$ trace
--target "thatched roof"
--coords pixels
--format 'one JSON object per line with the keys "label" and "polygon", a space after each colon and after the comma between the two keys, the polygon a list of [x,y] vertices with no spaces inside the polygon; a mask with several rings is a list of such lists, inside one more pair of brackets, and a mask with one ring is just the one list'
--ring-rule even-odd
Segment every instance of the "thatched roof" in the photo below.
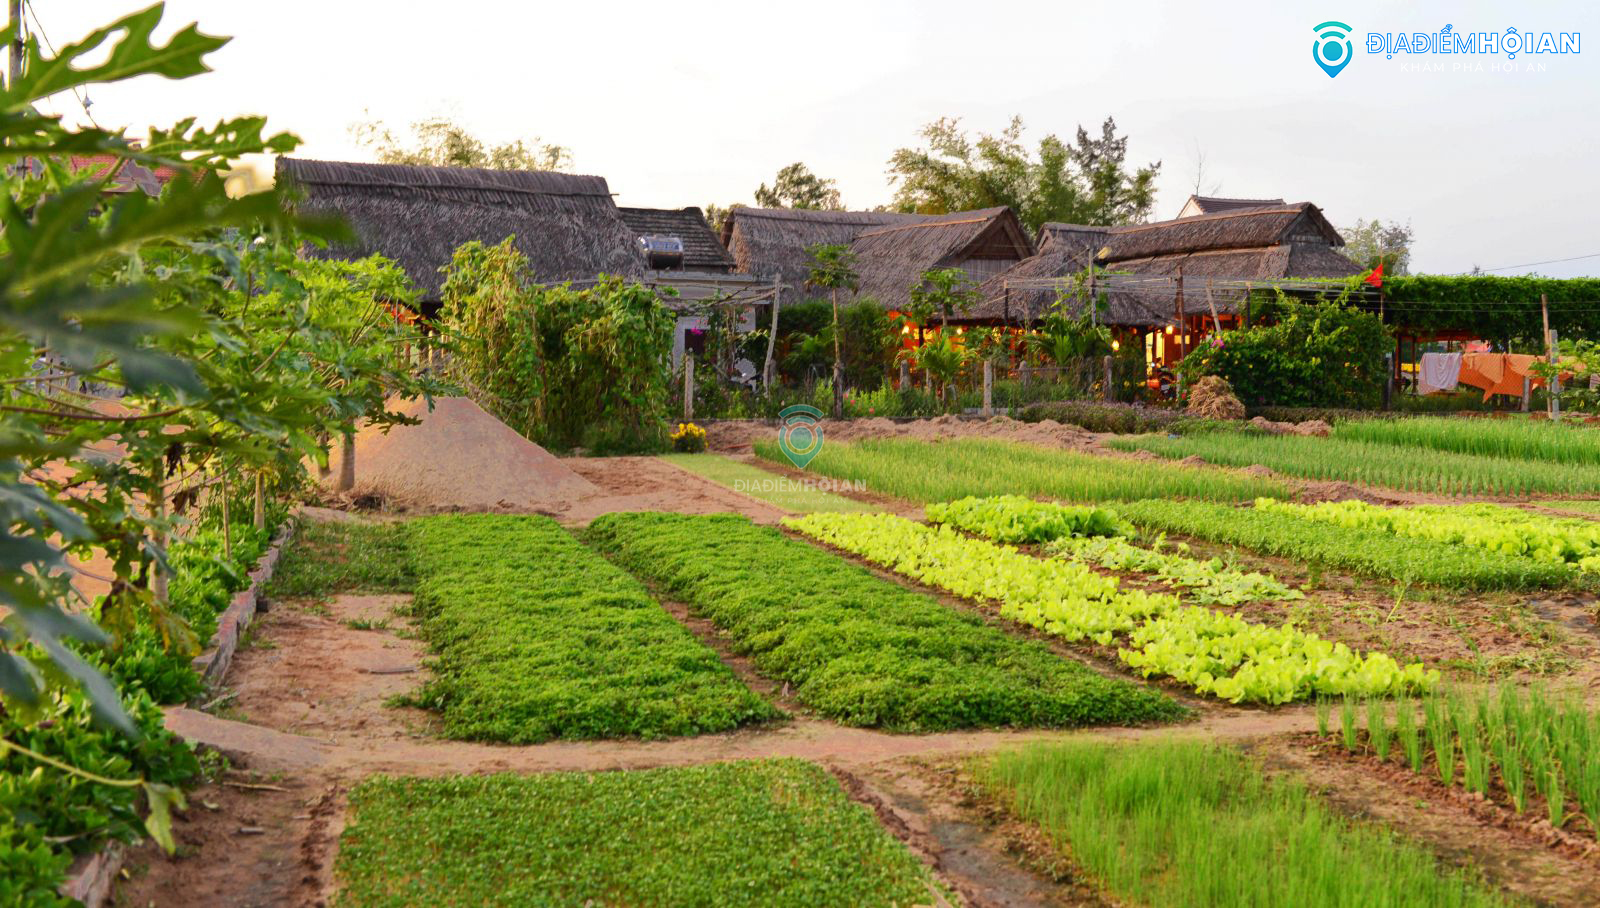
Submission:
{"label": "thatched roof", "polygon": [[635,237],[621,219],[604,178],[537,171],[504,171],[322,161],[280,157],[275,168],[278,181],[295,186],[297,208],[303,212],[341,215],[359,237],[355,247],[316,250],[311,254],[344,258],[380,253],[400,264],[421,291],[424,302],[437,301],[442,277],[438,270],[449,262],[455,249],[471,239],[493,244],[515,235],[515,246],[527,257],[537,280],[553,282],[591,279],[602,273],[641,276],[645,265]]}
{"label": "thatched roof", "polygon": [[689,271],[718,272],[731,272],[734,267],[733,259],[716,234],[711,229],[700,208],[691,206],[680,209],[655,209],[622,207],[617,210],[634,236],[664,236],[676,237],[684,243],[683,269]]}
{"label": "thatched roof", "polygon": [[875,227],[860,233],[851,244],[860,280],[859,296],[874,298],[889,310],[904,310],[909,304],[911,287],[930,269],[967,266],[972,271],[985,267],[980,262],[991,262],[994,271],[1030,256],[1034,250],[1017,216],[1007,206],[932,216],[916,222]]}
{"label": "thatched roof", "polygon": [[[1147,224],[1108,228],[1047,224],[1042,230],[1040,253],[984,283],[984,303],[967,316],[976,321],[1018,320],[1043,313],[1058,295],[1053,288],[1038,286],[1048,280],[1078,274],[1095,256],[1107,271],[1154,277],[1184,274],[1189,312],[1205,310],[1205,278],[1263,281],[1288,278],[1342,278],[1364,270],[1335,250],[1344,240],[1313,203],[1295,204],[1250,208]],[[1141,288],[1109,289],[1107,325],[1156,325],[1172,320],[1176,285],[1155,281]],[[1219,312],[1234,312],[1236,294],[1214,295]]]}
{"label": "thatched roof", "polygon": [[1244,209],[1281,206],[1286,204],[1284,199],[1248,199],[1201,196],[1192,194],[1176,217],[1182,218]]}
{"label": "thatched roof", "polygon": [[736,206],[729,214],[722,227],[722,241],[733,257],[738,271],[767,279],[777,278],[786,285],[783,299],[785,303],[808,297],[803,287],[812,261],[805,249],[816,244],[851,244],[859,234],[871,228],[918,223],[930,216],[887,212],[820,211],[791,209],[765,209]]}

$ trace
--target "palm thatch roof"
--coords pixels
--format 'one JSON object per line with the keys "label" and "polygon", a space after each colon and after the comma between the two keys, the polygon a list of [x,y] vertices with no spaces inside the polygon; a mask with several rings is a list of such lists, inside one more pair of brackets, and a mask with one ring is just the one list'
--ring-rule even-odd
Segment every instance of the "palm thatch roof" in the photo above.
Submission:
{"label": "palm thatch roof", "polygon": [[873,298],[889,310],[904,310],[909,306],[911,286],[921,283],[921,275],[929,269],[963,267],[978,280],[1033,255],[1033,247],[1017,216],[1006,206],[931,216],[917,222],[876,227],[860,233],[851,244],[860,278],[859,296]]}
{"label": "palm thatch roof", "polygon": [[[1043,227],[1040,253],[984,283],[984,303],[969,314],[968,320],[989,321],[1017,320],[1042,314],[1058,295],[1050,281],[1079,273],[1091,261],[1112,272],[1151,278],[1143,282],[1107,280],[1103,286],[1109,307],[1105,322],[1114,325],[1157,325],[1172,320],[1176,281],[1160,281],[1159,277],[1184,275],[1190,312],[1204,311],[1206,278],[1267,282],[1287,278],[1342,278],[1364,270],[1336,251],[1345,241],[1314,204],[1303,202],[1273,206],[1246,208],[1146,224],[1107,228],[1050,224]],[[1219,314],[1236,311],[1239,293],[1213,295]]]}
{"label": "palm thatch roof", "polygon": [[312,254],[333,258],[351,258],[380,253],[397,262],[421,291],[423,302],[438,302],[441,272],[459,246],[474,239],[493,245],[512,235],[538,281],[590,280],[603,273],[637,277],[643,273],[644,262],[635,237],[620,217],[604,178],[538,171],[513,171],[339,162],[280,157],[276,165],[277,180],[294,187],[297,209],[306,213],[338,215],[348,222],[358,239],[354,246],[314,250]]}
{"label": "palm thatch roof", "polygon": [[821,211],[794,209],[766,209],[735,206],[722,225],[722,242],[734,259],[738,271],[770,280],[780,279],[785,286],[782,300],[786,303],[807,297],[804,287],[811,264],[807,248],[819,244],[850,244],[862,233],[873,228],[919,223],[930,216],[876,211]]}
{"label": "palm thatch roof", "polygon": [[684,245],[683,270],[722,273],[731,272],[734,268],[734,260],[710,226],[700,208],[691,206],[680,209],[655,209],[622,207],[618,209],[621,217],[629,229],[636,237],[651,236],[666,236],[679,238]]}
{"label": "palm thatch roof", "polygon": [[1282,206],[1286,204],[1284,199],[1249,199],[1214,197],[1192,194],[1176,217],[1181,218],[1253,208]]}

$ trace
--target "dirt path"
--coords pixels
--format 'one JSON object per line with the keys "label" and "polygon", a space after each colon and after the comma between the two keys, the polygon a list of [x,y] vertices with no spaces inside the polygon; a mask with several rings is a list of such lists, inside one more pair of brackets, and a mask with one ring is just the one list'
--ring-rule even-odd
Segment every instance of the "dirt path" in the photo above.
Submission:
{"label": "dirt path", "polygon": [[600,495],[576,500],[553,514],[565,523],[584,524],[603,514],[625,511],[663,511],[688,514],[737,513],[763,524],[774,524],[787,513],[774,506],[742,494],[654,457],[567,458],[561,462],[602,491]]}

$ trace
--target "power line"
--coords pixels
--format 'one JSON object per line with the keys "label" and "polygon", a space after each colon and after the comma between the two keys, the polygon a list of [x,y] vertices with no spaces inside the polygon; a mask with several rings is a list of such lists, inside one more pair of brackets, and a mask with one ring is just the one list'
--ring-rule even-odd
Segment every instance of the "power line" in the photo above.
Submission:
{"label": "power line", "polygon": [[[23,0],[23,6],[27,14],[32,18],[34,25],[34,31],[44,43],[51,56],[55,57],[57,53],[46,33],[38,16],[34,3],[30,0]],[[92,102],[77,86],[73,86],[71,90],[91,123],[97,130],[101,128],[90,109]]]}
{"label": "power line", "polygon": [[[1478,271],[1489,272],[1522,268],[1551,264],[1568,262],[1600,257],[1600,253],[1588,254],[1552,260],[1491,268],[1479,268]],[[1469,275],[1474,272],[1459,272],[1458,275]]]}

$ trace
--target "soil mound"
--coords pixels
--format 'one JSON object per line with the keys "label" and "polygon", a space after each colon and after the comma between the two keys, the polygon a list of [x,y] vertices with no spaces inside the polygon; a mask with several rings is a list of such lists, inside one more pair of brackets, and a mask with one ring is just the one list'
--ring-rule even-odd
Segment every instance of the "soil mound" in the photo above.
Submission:
{"label": "soil mound", "polygon": [[[350,497],[373,496],[394,510],[425,512],[455,511],[558,512],[578,498],[594,495],[600,490],[541,447],[522,436],[466,397],[436,398],[431,413],[423,400],[401,402],[394,409],[420,421],[419,425],[394,427],[387,432],[369,425],[358,431],[355,443],[355,484]],[[330,483],[339,475],[339,447],[335,446]]]}
{"label": "soil mound", "polygon": [[1187,409],[1189,413],[1205,418],[1224,420],[1242,420],[1245,416],[1246,410],[1225,378],[1215,375],[1202,377],[1191,390]]}

